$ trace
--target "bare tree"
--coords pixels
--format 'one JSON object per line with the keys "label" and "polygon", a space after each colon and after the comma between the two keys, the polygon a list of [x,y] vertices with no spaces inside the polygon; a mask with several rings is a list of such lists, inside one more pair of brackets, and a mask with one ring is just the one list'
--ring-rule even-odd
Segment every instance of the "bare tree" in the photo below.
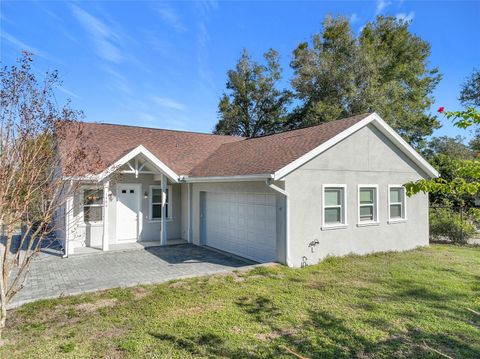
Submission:
{"label": "bare tree", "polygon": [[[5,326],[7,314],[7,305],[22,287],[33,260],[40,250],[43,240],[58,231],[65,215],[64,200],[75,189],[72,181],[66,180],[66,176],[72,177],[89,171],[89,166],[95,168],[99,163],[98,151],[85,145],[85,134],[80,120],[82,113],[71,109],[68,101],[65,106],[58,106],[53,92],[60,83],[57,71],[47,73],[40,81],[32,69],[32,54],[24,52],[15,64],[0,69],[0,222],[2,228],[0,250],[0,337]],[[56,150],[60,143],[65,147],[62,152]]]}

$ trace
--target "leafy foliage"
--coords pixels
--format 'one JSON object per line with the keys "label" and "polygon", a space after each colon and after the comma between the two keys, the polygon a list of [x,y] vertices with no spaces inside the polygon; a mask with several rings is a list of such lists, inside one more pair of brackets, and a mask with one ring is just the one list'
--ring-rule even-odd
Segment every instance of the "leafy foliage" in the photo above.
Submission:
{"label": "leafy foliage", "polygon": [[229,93],[224,93],[218,105],[219,119],[214,132],[218,134],[233,135],[252,137],[273,133],[282,129],[287,111],[286,107],[290,101],[291,97],[288,91],[277,89],[277,84],[281,78],[281,69],[279,65],[279,55],[275,50],[271,49],[264,54],[266,65],[259,64],[252,59],[245,49],[234,70],[228,71],[228,80],[226,86]]}
{"label": "leafy foliage", "polygon": [[444,114],[447,118],[452,120],[455,126],[460,128],[465,129],[475,124],[480,124],[480,113],[475,107],[470,107],[465,110],[459,111],[445,111]]}
{"label": "leafy foliage", "polygon": [[446,195],[450,194],[457,197],[463,195],[467,195],[474,196],[480,189],[480,183],[478,180],[480,177],[480,162],[473,160],[456,160],[444,155],[436,158],[438,169],[439,165],[444,167],[443,172],[444,176],[436,179],[424,179],[414,182],[407,183],[405,186],[408,194],[410,196],[419,192],[429,192],[429,193]]}
{"label": "leafy foliage", "polygon": [[[412,195],[419,192],[428,192],[439,195],[450,195],[458,197],[463,196],[476,196],[480,190],[480,162],[473,160],[466,160],[448,159],[450,167],[441,178],[431,179],[424,179],[414,182],[406,183],[407,194]],[[455,126],[462,128],[466,128],[476,124],[480,124],[480,113],[473,107],[463,111],[445,111],[442,106],[438,111],[444,114],[447,118],[452,120]],[[442,162],[446,158],[440,158]]]}
{"label": "leafy foliage", "polygon": [[472,218],[474,218],[467,213],[462,214],[450,208],[436,208],[434,207],[430,209],[430,235],[436,239],[448,239],[455,243],[463,244],[466,243],[469,238],[476,234],[476,227]]}
{"label": "leafy foliage", "polygon": [[358,113],[376,111],[411,144],[418,145],[440,125],[436,117],[426,113],[432,102],[432,92],[441,78],[436,68],[428,68],[428,59],[431,45],[409,31],[409,23],[392,17],[378,16],[375,21],[367,23],[357,39],[353,36],[349,21],[342,17],[327,17],[323,24],[323,31],[313,36],[312,44],[302,43],[294,50],[294,58],[291,64],[295,74],[292,83],[296,97],[302,102],[291,115],[290,127],[297,127],[330,121]]}

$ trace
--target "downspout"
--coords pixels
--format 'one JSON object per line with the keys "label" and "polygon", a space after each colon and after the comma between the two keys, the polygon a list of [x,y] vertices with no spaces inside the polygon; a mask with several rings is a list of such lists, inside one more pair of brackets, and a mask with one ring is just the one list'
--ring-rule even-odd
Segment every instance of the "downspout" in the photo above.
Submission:
{"label": "downspout", "polygon": [[268,187],[277,192],[285,196],[285,222],[286,220],[285,227],[285,262],[287,266],[291,267],[290,258],[290,246],[289,241],[290,243],[289,232],[289,197],[287,192],[283,189],[279,187],[272,183],[272,179],[268,178],[265,182]]}

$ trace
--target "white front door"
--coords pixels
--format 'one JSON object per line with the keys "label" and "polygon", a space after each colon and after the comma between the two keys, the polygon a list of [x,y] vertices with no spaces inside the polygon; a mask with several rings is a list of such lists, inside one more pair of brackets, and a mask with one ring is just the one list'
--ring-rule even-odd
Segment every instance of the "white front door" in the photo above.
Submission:
{"label": "white front door", "polygon": [[138,221],[141,218],[139,214],[140,210],[140,200],[141,184],[117,184],[116,225],[116,233],[117,241],[126,242],[133,242],[138,240],[139,225]]}

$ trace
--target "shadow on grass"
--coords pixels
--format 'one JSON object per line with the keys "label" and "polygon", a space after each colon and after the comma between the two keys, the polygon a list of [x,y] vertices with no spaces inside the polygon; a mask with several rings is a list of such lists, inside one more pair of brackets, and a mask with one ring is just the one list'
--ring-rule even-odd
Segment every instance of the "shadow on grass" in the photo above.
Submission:
{"label": "shadow on grass", "polygon": [[222,357],[233,358],[257,358],[260,356],[255,351],[251,351],[242,348],[238,349],[234,349],[227,346],[222,338],[216,334],[208,333],[198,334],[197,336],[181,337],[168,334],[154,333],[150,332],[149,334],[156,339],[168,342],[176,348],[176,349],[185,351],[194,356]]}
{"label": "shadow on grass", "polygon": [[246,313],[254,317],[257,322],[266,324],[270,323],[276,319],[281,313],[278,307],[274,305],[270,299],[263,296],[259,296],[255,298],[250,298],[245,296],[240,298],[236,301],[236,305]]}

